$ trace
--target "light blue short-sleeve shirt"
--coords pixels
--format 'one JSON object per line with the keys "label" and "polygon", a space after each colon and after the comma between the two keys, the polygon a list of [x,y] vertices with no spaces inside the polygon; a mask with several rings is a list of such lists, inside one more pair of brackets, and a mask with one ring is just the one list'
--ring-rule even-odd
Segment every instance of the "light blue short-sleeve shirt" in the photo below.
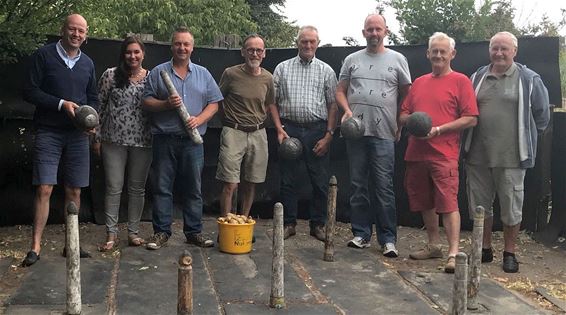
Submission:
{"label": "light blue short-sleeve shirt", "polygon": [[[143,98],[152,97],[161,100],[167,99],[169,94],[160,74],[161,69],[167,71],[173,83],[187,110],[191,116],[198,116],[208,104],[216,103],[224,99],[213,77],[207,69],[191,62],[189,65],[189,74],[183,79],[176,74],[172,65],[172,61],[168,61],[157,66],[151,71],[145,86]],[[183,123],[176,109],[150,113],[152,134],[167,134],[186,135],[186,131]],[[198,131],[202,136],[206,131],[207,125],[206,123],[198,127]]]}

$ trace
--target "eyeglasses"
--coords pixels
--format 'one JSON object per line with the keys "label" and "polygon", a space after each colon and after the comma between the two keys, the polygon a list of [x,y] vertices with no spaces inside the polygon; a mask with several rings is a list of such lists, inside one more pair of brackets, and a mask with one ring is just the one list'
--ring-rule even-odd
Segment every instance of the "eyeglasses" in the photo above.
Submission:
{"label": "eyeglasses", "polygon": [[246,50],[247,54],[250,55],[254,55],[254,53],[258,55],[262,55],[264,53],[264,49],[258,48],[249,48],[247,49]]}

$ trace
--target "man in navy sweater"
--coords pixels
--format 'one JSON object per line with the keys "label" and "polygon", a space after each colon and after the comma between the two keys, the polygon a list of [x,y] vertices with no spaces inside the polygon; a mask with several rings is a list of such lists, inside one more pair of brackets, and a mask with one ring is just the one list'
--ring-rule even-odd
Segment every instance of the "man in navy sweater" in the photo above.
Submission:
{"label": "man in navy sweater", "polygon": [[[96,108],[98,104],[94,63],[88,56],[80,51],[80,47],[86,38],[88,29],[87,22],[81,15],[73,14],[66,18],[61,29],[61,39],[56,43],[48,44],[36,51],[31,57],[26,74],[22,98],[36,106],[34,117],[35,136],[33,166],[33,185],[37,186],[34,202],[34,222],[31,249],[22,263],[23,266],[30,266],[39,260],[40,256],[42,234],[48,218],[50,205],[50,196],[57,181],[58,167],[62,168],[62,176],[65,192],[65,209],[72,200],[80,208],[80,189],[89,185],[89,141],[88,134],[73,125],[74,111],[80,105],[90,105]],[[81,249],[81,257],[91,257],[88,253]]]}

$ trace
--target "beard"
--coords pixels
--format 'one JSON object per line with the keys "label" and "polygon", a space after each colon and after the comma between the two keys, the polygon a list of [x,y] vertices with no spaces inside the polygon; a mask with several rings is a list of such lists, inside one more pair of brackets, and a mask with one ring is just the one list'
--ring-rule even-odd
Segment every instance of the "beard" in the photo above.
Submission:
{"label": "beard", "polygon": [[259,68],[261,64],[261,61],[259,60],[248,60],[247,63],[250,68]]}

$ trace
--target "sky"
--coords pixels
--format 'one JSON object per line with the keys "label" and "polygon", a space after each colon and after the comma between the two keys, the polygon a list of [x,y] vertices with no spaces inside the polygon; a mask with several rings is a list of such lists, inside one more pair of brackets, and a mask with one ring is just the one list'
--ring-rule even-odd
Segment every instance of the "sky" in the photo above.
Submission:
{"label": "sky", "polygon": [[[282,8],[282,14],[286,16],[290,22],[295,21],[297,26],[312,25],[318,28],[321,45],[330,43],[334,46],[344,46],[345,42],[341,39],[345,36],[353,36],[361,45],[365,45],[365,40],[362,35],[363,22],[368,13],[374,13],[377,4],[377,0],[286,0],[285,8]],[[536,23],[540,21],[543,14],[547,14],[551,21],[556,22],[560,19],[560,8],[566,9],[566,1],[558,0],[511,0],[515,10],[515,24],[519,26],[525,26],[531,23]],[[384,14],[391,31],[398,33],[399,27],[395,19],[395,13],[393,9],[387,7]],[[561,30],[561,34],[566,36],[566,28]]]}

